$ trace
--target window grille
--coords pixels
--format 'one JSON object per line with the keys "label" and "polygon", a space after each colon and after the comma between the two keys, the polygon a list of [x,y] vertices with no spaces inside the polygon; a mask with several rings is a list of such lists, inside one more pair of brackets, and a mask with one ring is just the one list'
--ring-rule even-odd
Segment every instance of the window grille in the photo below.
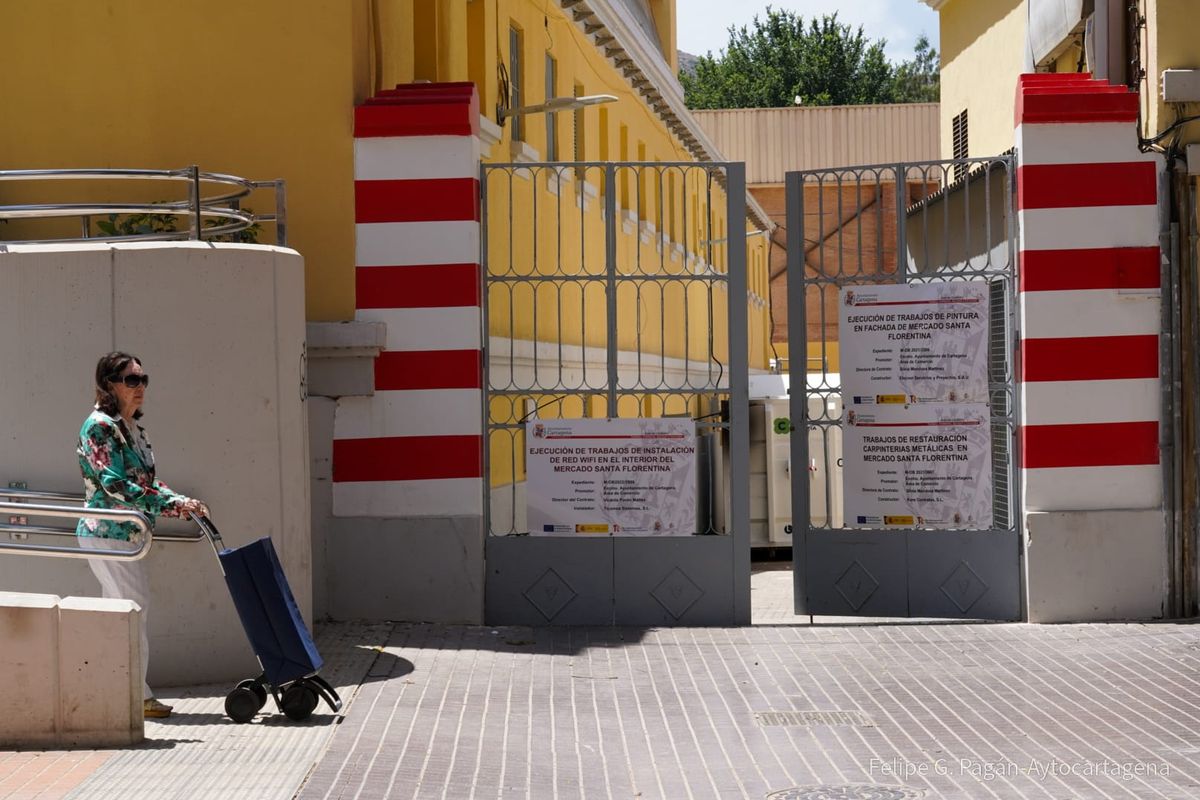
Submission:
{"label": "window grille", "polygon": [[[509,54],[510,108],[515,109],[520,108],[524,104],[523,89],[523,65],[521,55],[522,36],[520,30],[514,26],[510,26],[509,39],[510,50]],[[519,116],[510,117],[512,123],[511,136],[513,141],[524,141],[523,117]]]}
{"label": "window grille", "polygon": [[[968,131],[968,111],[964,109],[952,119],[952,143],[954,159],[965,159],[969,157]],[[967,173],[967,166],[963,164],[956,164],[954,168],[954,177],[955,181],[961,180]]]}
{"label": "window grille", "polygon": [[[545,115],[546,121],[546,160],[551,162],[558,161],[559,156],[558,145],[558,138],[557,117],[556,113],[552,112]],[[547,53],[545,57],[545,96],[547,100],[557,96],[557,71],[555,59]]]}

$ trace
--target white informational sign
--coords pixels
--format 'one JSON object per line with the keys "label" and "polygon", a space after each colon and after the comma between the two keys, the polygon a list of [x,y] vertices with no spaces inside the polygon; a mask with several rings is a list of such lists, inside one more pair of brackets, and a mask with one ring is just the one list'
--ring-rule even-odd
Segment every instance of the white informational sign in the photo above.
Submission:
{"label": "white informational sign", "polygon": [[695,423],[692,419],[671,418],[624,419],[531,420],[526,425],[526,489],[528,522],[531,535],[600,535],[667,536],[691,535],[696,532],[697,473]]}
{"label": "white informational sign", "polygon": [[983,280],[954,282],[845,287],[841,290],[839,322],[840,367],[844,413],[843,466],[845,522],[850,527],[907,527],[945,529],[986,529],[992,526],[991,416],[988,401],[989,284]]}
{"label": "white informational sign", "polygon": [[844,518],[850,527],[910,527],[944,529],[989,529],[992,524],[992,494],[990,409],[986,404],[968,403],[953,404],[927,403],[910,405],[884,404],[846,409],[843,433],[844,451]]}
{"label": "white informational sign", "polygon": [[840,366],[844,404],[848,407],[888,400],[913,403],[934,402],[988,402],[988,282],[961,281],[926,284],[896,284],[846,287],[841,290],[839,324]]}

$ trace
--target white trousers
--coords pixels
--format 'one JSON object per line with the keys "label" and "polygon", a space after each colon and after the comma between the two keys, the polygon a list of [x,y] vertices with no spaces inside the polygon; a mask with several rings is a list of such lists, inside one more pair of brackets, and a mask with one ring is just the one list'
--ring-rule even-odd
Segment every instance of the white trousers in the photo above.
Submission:
{"label": "white trousers", "polygon": [[[100,583],[103,597],[132,600],[140,606],[140,636],[141,672],[144,699],[152,698],[152,692],[146,681],[149,659],[148,624],[148,611],[150,595],[148,577],[143,560],[132,561],[111,559],[88,559],[89,567]],[[133,543],[116,539],[89,536],[78,538],[81,549],[105,549],[134,550],[138,547]]]}

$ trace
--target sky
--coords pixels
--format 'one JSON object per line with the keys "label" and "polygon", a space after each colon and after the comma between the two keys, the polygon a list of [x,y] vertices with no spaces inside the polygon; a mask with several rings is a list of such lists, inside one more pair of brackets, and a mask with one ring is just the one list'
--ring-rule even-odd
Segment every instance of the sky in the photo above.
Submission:
{"label": "sky", "polygon": [[887,39],[886,54],[892,62],[910,59],[918,36],[923,31],[938,49],[938,24],[936,12],[918,0],[779,0],[769,3],[764,0],[677,0],[677,45],[679,49],[697,55],[704,55],[711,51],[714,56],[729,42],[729,26],[750,26],[756,14],[764,18],[766,6],[792,11],[806,18],[837,12],[839,20],[856,28],[861,24],[867,38],[872,41],[882,38]]}

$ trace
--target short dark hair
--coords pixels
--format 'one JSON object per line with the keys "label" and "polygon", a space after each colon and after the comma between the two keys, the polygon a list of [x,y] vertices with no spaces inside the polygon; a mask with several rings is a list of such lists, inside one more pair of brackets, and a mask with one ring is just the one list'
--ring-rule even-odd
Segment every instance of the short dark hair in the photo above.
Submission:
{"label": "short dark hair", "polygon": [[[102,356],[97,364],[95,375],[96,399],[96,404],[103,413],[115,418],[120,415],[119,403],[115,394],[111,391],[110,383],[116,380],[131,363],[137,363],[140,367],[142,363],[138,357],[122,351],[115,351]],[[134,413],[134,419],[141,419],[142,413],[140,409]]]}

